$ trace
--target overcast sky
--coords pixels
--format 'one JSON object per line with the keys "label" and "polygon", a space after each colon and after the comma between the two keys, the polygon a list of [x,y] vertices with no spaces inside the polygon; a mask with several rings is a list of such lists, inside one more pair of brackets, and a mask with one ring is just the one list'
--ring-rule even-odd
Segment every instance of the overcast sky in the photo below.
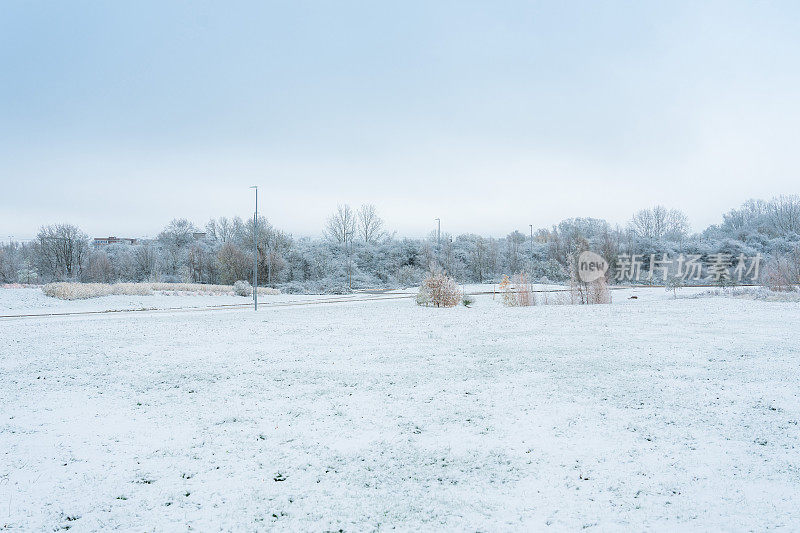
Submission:
{"label": "overcast sky", "polygon": [[719,221],[722,213],[749,198],[800,192],[800,2],[463,2],[172,2],[2,2],[0,34],[0,239],[32,237],[43,223],[72,222],[94,235],[153,236],[172,218],[185,217],[202,226],[211,216],[252,216],[252,184],[261,186],[260,209],[277,226],[296,235],[317,235],[336,203],[374,203],[390,228],[401,235],[422,236],[441,218],[443,231],[503,235],[515,229],[549,226],[568,216],[593,216],[624,224],[635,210],[659,203],[686,211],[694,230]]}

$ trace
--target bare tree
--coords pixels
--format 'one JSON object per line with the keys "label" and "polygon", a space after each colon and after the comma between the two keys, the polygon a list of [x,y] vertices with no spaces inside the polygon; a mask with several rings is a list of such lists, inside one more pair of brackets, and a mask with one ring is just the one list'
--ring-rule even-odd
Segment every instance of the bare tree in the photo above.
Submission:
{"label": "bare tree", "polygon": [[206,233],[212,240],[224,243],[232,241],[235,237],[236,229],[234,223],[226,217],[221,217],[217,220],[212,218],[206,225]]}
{"label": "bare tree", "polygon": [[364,204],[359,209],[357,215],[357,223],[359,236],[367,243],[372,243],[383,237],[383,221],[378,215],[375,206],[371,204]]}
{"label": "bare tree", "polygon": [[350,240],[355,233],[357,218],[355,214],[349,205],[345,204],[337,206],[337,211],[332,215],[328,219],[325,232],[329,238],[341,244],[346,244]]}
{"label": "bare tree", "polygon": [[506,259],[508,266],[510,272],[515,273],[520,272],[523,267],[523,261],[520,255],[521,249],[526,239],[524,235],[516,230],[506,236]]}
{"label": "bare tree", "polygon": [[161,245],[159,259],[161,270],[174,281],[180,278],[189,278],[188,260],[188,245],[194,241],[194,233],[199,230],[192,223],[185,219],[173,219],[158,236],[158,240]]}
{"label": "bare tree", "polygon": [[269,225],[268,230],[264,234],[263,239],[259,239],[259,263],[264,263],[267,269],[266,276],[267,284],[270,285],[274,282],[274,278],[285,268],[286,264],[284,257],[291,249],[291,236]]}
{"label": "bare tree", "polygon": [[[286,266],[284,255],[288,253],[291,247],[291,235],[279,230],[270,224],[266,217],[260,216],[258,220],[257,240],[259,279],[265,279],[269,286]],[[252,218],[242,225],[240,235],[240,246],[246,249],[252,248],[254,225]]]}
{"label": "bare tree", "polygon": [[98,282],[107,283],[111,282],[114,274],[112,266],[108,256],[105,250],[95,250],[90,253],[88,258],[85,277],[94,282]]}
{"label": "bare tree", "polygon": [[769,203],[769,217],[771,222],[778,234],[796,233],[800,233],[800,195],[782,195],[772,199]]}
{"label": "bare tree", "polygon": [[177,249],[187,245],[193,241],[193,234],[199,230],[192,223],[185,219],[174,219],[162,230],[157,239],[170,248]]}
{"label": "bare tree", "polygon": [[638,212],[633,216],[629,224],[629,230],[638,237],[657,239],[663,238],[680,239],[686,236],[689,228],[688,220],[685,214],[678,210],[674,209],[669,210],[662,206],[656,206],[651,209],[645,209]]}
{"label": "bare tree", "polygon": [[252,255],[248,255],[238,246],[231,242],[226,242],[217,253],[217,257],[220,267],[221,282],[231,284],[239,280],[247,280],[252,274]]}
{"label": "bare tree", "polygon": [[77,226],[66,224],[57,224],[41,228],[37,236],[37,243],[39,250],[40,272],[59,279],[75,278],[80,276],[82,268],[88,254],[88,237]]}
{"label": "bare tree", "polygon": [[9,244],[0,246],[0,281],[5,282],[25,282],[20,278],[24,278],[26,273],[30,268],[23,256],[24,249],[18,242],[10,242]]}
{"label": "bare tree", "polygon": [[137,246],[133,255],[133,265],[134,279],[139,281],[153,280],[156,268],[156,253],[154,248],[148,243]]}
{"label": "bare tree", "polygon": [[469,257],[473,278],[482,283],[487,276],[488,270],[488,248],[486,242],[482,236],[474,236],[474,244],[471,248]]}
{"label": "bare tree", "polygon": [[740,232],[752,229],[765,232],[766,234],[765,221],[771,204],[763,200],[751,199],[743,204],[740,208],[734,209],[723,215],[723,227],[730,232]]}

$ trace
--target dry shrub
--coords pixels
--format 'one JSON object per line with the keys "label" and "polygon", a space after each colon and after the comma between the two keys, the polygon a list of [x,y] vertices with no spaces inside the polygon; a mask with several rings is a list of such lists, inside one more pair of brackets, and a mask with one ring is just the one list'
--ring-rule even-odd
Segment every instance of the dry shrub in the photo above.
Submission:
{"label": "dry shrub", "polygon": [[535,294],[532,289],[532,286],[527,275],[523,273],[519,273],[511,279],[505,274],[499,286],[502,296],[504,305],[512,307],[521,306],[528,306],[537,305]]}
{"label": "dry shrub", "polygon": [[571,303],[576,304],[588,305],[595,304],[611,304],[611,296],[605,276],[598,279],[590,282],[585,282],[572,278],[570,286]]}
{"label": "dry shrub", "polygon": [[64,300],[72,300],[93,298],[112,294],[112,285],[99,283],[85,283],[63,282],[45,284],[42,288],[43,293],[48,296]]}
{"label": "dry shrub", "polygon": [[570,257],[570,285],[569,290],[571,303],[584,305],[599,304],[611,304],[611,296],[606,277],[602,276],[594,281],[586,282],[580,279],[578,272],[578,265],[577,256]]}
{"label": "dry shrub", "polygon": [[501,294],[504,305],[509,306],[517,306],[516,298],[512,288],[512,284],[510,278],[504,274],[498,288]]}
{"label": "dry shrub", "polygon": [[517,293],[517,301],[519,306],[529,306],[536,305],[536,301],[535,294],[532,289],[532,285],[527,274],[523,273],[518,273],[514,278],[514,284],[516,285]]}
{"label": "dry shrub", "polygon": [[267,287],[259,287],[257,291],[259,295],[279,295],[282,293],[279,289]]}
{"label": "dry shrub", "polygon": [[0,284],[0,288],[7,289],[14,289],[29,288],[36,287],[36,285],[25,283],[3,283],[5,284]]}
{"label": "dry shrub", "polygon": [[569,290],[558,290],[556,291],[545,291],[540,293],[537,299],[537,305],[568,305],[572,303],[571,294]]}
{"label": "dry shrub", "polygon": [[112,285],[112,294],[129,295],[152,295],[152,290],[148,283],[116,283]]}
{"label": "dry shrub", "polygon": [[800,254],[795,253],[793,257],[780,257],[769,262],[765,267],[763,277],[763,284],[772,291],[787,292],[794,291],[798,283],[800,283]]}
{"label": "dry shrub", "polygon": [[[117,283],[113,284],[95,283],[56,282],[44,285],[41,289],[45,295],[64,300],[71,300],[86,299],[112,295],[131,295],[142,296],[151,295],[154,291],[165,292],[184,292],[214,294],[234,294],[234,286],[226,285],[216,285],[177,283]],[[259,287],[258,294],[269,295],[281,294],[279,290],[265,287]]]}
{"label": "dry shrub", "polygon": [[[227,285],[206,284],[194,283],[150,283],[152,290],[157,291],[195,292],[204,293],[211,293],[230,294],[234,292],[233,285]],[[261,295],[273,295],[280,294],[280,290],[267,287],[259,287],[257,292]]]}
{"label": "dry shrub", "polygon": [[588,284],[588,304],[610,304],[612,300],[611,295],[606,278],[601,276],[600,278]]}
{"label": "dry shrub", "polygon": [[570,288],[571,304],[578,304],[586,305],[597,304],[611,304],[611,296],[606,278],[602,276],[596,280],[589,282],[584,282],[575,274],[574,269],[570,279]]}
{"label": "dry shrub", "polygon": [[435,307],[452,307],[458,305],[461,299],[461,293],[455,281],[451,278],[441,269],[435,267],[427,276],[423,281],[418,292],[416,301],[418,305],[431,305]]}

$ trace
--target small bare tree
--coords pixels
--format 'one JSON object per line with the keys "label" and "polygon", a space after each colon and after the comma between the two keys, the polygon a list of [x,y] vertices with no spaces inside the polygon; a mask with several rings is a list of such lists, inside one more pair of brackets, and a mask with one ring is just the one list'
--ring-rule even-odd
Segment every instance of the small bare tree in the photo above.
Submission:
{"label": "small bare tree", "polygon": [[375,206],[371,204],[364,204],[359,209],[357,215],[357,224],[359,236],[363,239],[365,243],[372,243],[383,237],[383,221],[378,215]]}
{"label": "small bare tree", "polygon": [[337,211],[328,218],[325,231],[327,237],[341,244],[347,244],[355,233],[357,218],[352,208],[347,204],[337,206]]}

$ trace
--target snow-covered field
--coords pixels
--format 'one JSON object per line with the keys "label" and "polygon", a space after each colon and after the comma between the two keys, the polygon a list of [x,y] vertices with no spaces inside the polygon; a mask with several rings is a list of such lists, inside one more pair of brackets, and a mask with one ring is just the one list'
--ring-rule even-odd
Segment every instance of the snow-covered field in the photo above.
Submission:
{"label": "snow-covered field", "polygon": [[[83,316],[0,319],[0,526],[30,530],[152,530],[281,529],[358,531],[397,528],[401,530],[728,530],[795,529],[800,522],[800,303],[721,298],[674,299],[662,289],[615,291],[613,305],[505,308],[488,296],[479,297],[474,308],[417,308],[411,299],[390,300],[219,311],[115,313]],[[107,297],[79,303],[40,299],[33,289],[0,289],[0,314],[205,305],[247,301],[236,297],[185,296]],[[263,302],[296,302],[309,297],[265,296]]]}

